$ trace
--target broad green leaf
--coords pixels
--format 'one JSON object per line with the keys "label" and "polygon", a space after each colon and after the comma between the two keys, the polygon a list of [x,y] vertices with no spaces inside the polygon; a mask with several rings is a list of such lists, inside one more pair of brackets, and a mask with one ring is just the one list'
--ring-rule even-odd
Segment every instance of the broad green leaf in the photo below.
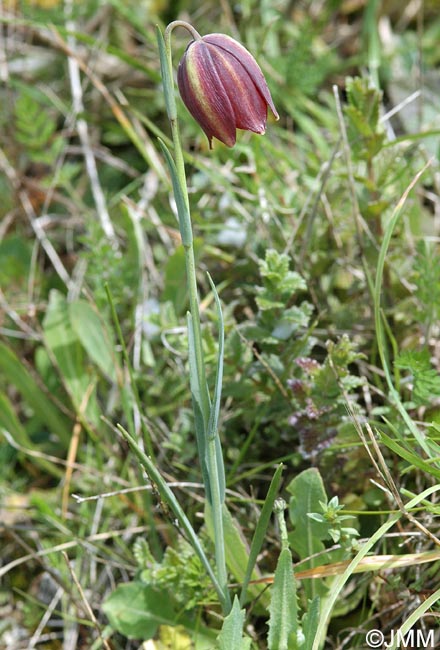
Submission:
{"label": "broad green leaf", "polygon": [[56,290],[51,290],[48,306],[43,324],[44,340],[46,345],[54,356],[63,382],[77,412],[85,415],[88,420],[97,427],[100,421],[100,415],[93,388],[90,387],[94,382],[94,378],[89,375],[83,348],[71,325],[68,308],[68,304],[64,296]]}
{"label": "broad green leaf", "polygon": [[278,560],[271,592],[268,644],[269,650],[288,650],[289,641],[289,637],[295,634],[297,629],[298,624],[297,615],[298,611],[296,591],[296,585],[293,572],[292,563],[292,558],[289,548],[284,548],[281,552]]}
{"label": "broad green leaf", "polygon": [[217,639],[219,650],[249,650],[251,639],[248,637],[243,637],[243,628],[245,617],[245,610],[240,608],[239,602],[237,596],[235,596],[232,609],[228,616],[224,620],[222,629]]}
{"label": "broad green leaf", "polygon": [[18,390],[26,404],[33,410],[35,414],[48,429],[51,435],[57,436],[63,443],[67,445],[70,439],[70,429],[69,425],[49,397],[40,387],[12,350],[0,342],[0,365],[3,375],[7,378],[8,382]]}
{"label": "broad green leaf", "polygon": [[114,344],[108,328],[103,320],[92,306],[84,300],[79,300],[68,304],[68,310],[71,324],[74,332],[85,349],[91,360],[93,360],[105,376],[115,383],[117,378],[116,357],[114,353]]}
{"label": "broad green leaf", "polygon": [[292,480],[286,490],[292,495],[289,504],[289,515],[293,526],[295,530],[290,539],[291,548],[303,559],[323,549],[321,540],[326,538],[328,528],[326,524],[315,521],[308,517],[308,513],[318,512],[322,510],[320,503],[327,503],[327,497],[321,476],[317,468],[311,468],[302,472]]}
{"label": "broad green leaf", "polygon": [[169,595],[162,591],[157,590],[140,582],[132,582],[118,586],[104,603],[102,608],[113,628],[122,634],[130,638],[143,639],[151,639],[156,633],[159,625],[175,625],[177,616],[170,601]]}
{"label": "broad green leaf", "polygon": [[[308,513],[321,512],[321,503],[327,503],[327,497],[321,476],[316,468],[311,468],[304,471],[292,480],[286,490],[292,495],[289,504],[289,514],[294,530],[289,536],[290,547],[303,559],[307,558],[323,551],[325,547],[321,541],[327,537],[328,527],[326,523],[320,523],[308,517]],[[327,590],[324,583],[312,580],[305,584],[307,595],[312,599],[319,595],[324,595]],[[309,561],[303,565],[309,568],[323,563],[325,559],[321,557]]]}

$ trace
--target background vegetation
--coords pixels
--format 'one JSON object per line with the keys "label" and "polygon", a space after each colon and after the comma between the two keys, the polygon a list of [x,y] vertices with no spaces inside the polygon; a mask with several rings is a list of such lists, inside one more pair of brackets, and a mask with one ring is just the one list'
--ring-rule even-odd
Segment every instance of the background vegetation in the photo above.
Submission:
{"label": "background vegetation", "polygon": [[[115,427],[119,423],[145,443],[163,477],[168,481],[211,557],[213,536],[204,524],[204,500],[193,427],[187,363],[185,267],[168,172],[156,138],[169,139],[154,28],[180,17],[191,21],[200,33],[224,32],[238,39],[255,55],[265,73],[281,120],[269,123],[264,138],[241,132],[234,150],[215,142],[212,152],[202,131],[178,101],[195,233],[205,351],[214,384],[218,317],[205,271],[212,275],[223,305],[226,341],[221,422],[231,526],[227,533],[228,568],[233,586],[243,581],[248,549],[277,464],[285,464],[279,493],[286,501],[287,541],[276,519],[267,527],[253,578],[272,577],[282,548],[290,548],[297,573],[308,569],[316,578],[297,579],[299,627],[310,643],[315,595],[326,612],[323,648],[364,648],[366,631],[375,627],[387,635],[413,617],[418,629],[438,632],[440,425],[440,202],[439,197],[440,5],[436,0],[407,3],[371,0],[243,1],[93,0],[4,0],[1,6],[0,89],[0,499],[0,648],[140,648],[231,648],[218,636],[222,623],[216,596],[202,566]],[[283,647],[274,637],[276,611],[270,581],[249,586],[245,599],[245,631],[252,648],[300,647],[301,633]],[[317,569],[351,558],[370,539],[373,559],[335,591],[342,569]],[[176,65],[188,42],[187,33],[176,30],[173,39]],[[373,558],[379,554],[405,557],[393,570]],[[376,537],[388,521],[396,525]]]}

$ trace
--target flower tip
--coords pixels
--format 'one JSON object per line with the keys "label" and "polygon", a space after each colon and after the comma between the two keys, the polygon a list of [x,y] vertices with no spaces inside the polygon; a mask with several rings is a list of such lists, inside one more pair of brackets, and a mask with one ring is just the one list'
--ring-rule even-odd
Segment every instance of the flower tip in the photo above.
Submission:
{"label": "flower tip", "polygon": [[276,121],[277,121],[281,118],[280,117],[271,98],[270,97],[271,101],[268,104],[273,116],[275,120]]}

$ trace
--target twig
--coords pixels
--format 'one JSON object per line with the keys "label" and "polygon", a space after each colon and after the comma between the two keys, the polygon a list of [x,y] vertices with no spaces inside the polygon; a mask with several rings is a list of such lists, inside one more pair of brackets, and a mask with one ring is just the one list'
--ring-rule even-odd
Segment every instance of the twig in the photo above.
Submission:
{"label": "twig", "polygon": [[64,593],[63,587],[59,587],[56,592],[51,601],[47,606],[47,610],[46,610],[28,644],[27,649],[32,650],[41,640],[41,636],[43,631],[51,617],[57,605],[61,598]]}
{"label": "twig", "polygon": [[[90,475],[91,473],[98,478],[102,478],[109,477],[108,472],[100,471],[95,468],[92,468],[73,461],[66,460],[37,450],[27,448],[22,445],[18,444],[10,432],[3,428],[0,428],[0,432],[5,438],[10,446],[30,457],[44,459],[55,465],[60,465],[66,467],[70,465],[71,468],[86,472]],[[127,485],[127,481],[118,476],[111,476],[113,481],[122,485]]]}
{"label": "twig", "polygon": [[11,335],[17,338],[21,338],[40,341],[41,337],[39,333],[35,331],[31,328],[28,325],[20,316],[9,304],[6,299],[3,292],[0,287],[0,307],[7,313],[9,317],[20,329],[20,333],[12,331]]}
{"label": "twig", "polygon": [[76,539],[53,546],[29,553],[8,563],[0,568],[0,579],[14,568],[31,560],[35,560],[50,554],[71,549],[81,545],[87,546],[88,543],[108,540],[128,533],[132,535],[137,534],[145,533],[150,530],[150,526],[135,526],[137,527],[127,528],[121,530],[109,531],[95,535],[89,536],[82,540]]}
{"label": "twig", "polygon": [[[116,490],[110,492],[84,497],[74,494],[71,495],[76,501],[79,504],[87,501],[102,500],[102,499],[141,491],[152,491],[153,487],[150,483],[150,485],[145,485],[127,488],[126,489]],[[199,489],[203,489],[203,484],[194,482],[168,482],[168,487],[180,487],[178,488],[190,487]]]}
{"label": "twig", "polygon": [[85,607],[86,611],[96,630],[101,640],[103,645],[106,650],[112,650],[106,639],[103,637],[101,629],[99,624],[89,603],[87,599],[80,583],[70,562],[66,552],[62,550],[62,554],[64,558],[74,583],[78,590]]}
{"label": "twig", "polygon": [[333,89],[335,100],[338,119],[341,131],[343,150],[347,168],[347,172],[349,183],[349,189],[354,212],[357,241],[360,251],[362,263],[366,281],[371,294],[373,293],[373,282],[368,267],[365,256],[362,234],[364,230],[374,245],[377,245],[373,236],[367,224],[361,214],[357,197],[354,174],[349,143],[343,115],[341,103],[337,86],[335,85]]}
{"label": "twig", "polygon": [[[116,235],[107,208],[104,193],[101,186],[95,159],[90,140],[87,122],[82,117],[77,117],[76,122],[77,131],[81,144],[95,204],[98,216],[103,230],[115,249],[116,251],[118,247]],[[74,116],[78,116],[84,112],[84,107],[79,65],[76,57],[72,56],[68,56],[68,66]],[[76,39],[72,34],[68,34],[67,40],[70,49],[75,53]],[[75,26],[74,21],[70,19],[66,21],[66,26],[69,31],[74,32]],[[72,0],[66,0],[65,5],[69,15],[72,9]]]}
{"label": "twig", "polygon": [[244,336],[238,328],[234,329],[243,343],[249,348],[252,353],[266,370],[271,377],[281,394],[286,400],[290,402],[290,398],[288,393],[279,378],[273,370],[268,363],[259,352],[255,346]]}
{"label": "twig", "polygon": [[92,381],[88,386],[80,405],[78,413],[78,417],[73,428],[72,436],[69,447],[65,475],[65,479],[62,494],[62,503],[61,514],[62,518],[66,518],[68,507],[69,493],[74,464],[77,454],[82,426],[82,417],[84,416],[90,397],[95,386]]}
{"label": "twig", "polygon": [[18,190],[17,193],[25,213],[38,240],[53,266],[56,272],[66,286],[70,289],[72,282],[69,274],[63,264],[59,256],[39,222],[38,219],[28,195],[23,189],[20,189],[20,182],[15,170],[10,163],[2,149],[0,149],[0,167],[5,173],[14,188]]}

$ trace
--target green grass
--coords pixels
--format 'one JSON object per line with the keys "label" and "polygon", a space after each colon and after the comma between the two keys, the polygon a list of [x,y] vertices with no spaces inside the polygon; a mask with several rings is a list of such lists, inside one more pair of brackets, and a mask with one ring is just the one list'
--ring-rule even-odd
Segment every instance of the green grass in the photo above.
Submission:
{"label": "green grass", "polygon": [[[284,650],[365,647],[368,629],[380,629],[385,638],[414,629],[440,644],[438,576],[439,568],[440,385],[438,343],[440,320],[438,66],[440,20],[436,1],[410,12],[370,0],[301,3],[157,1],[3,3],[0,123],[0,549],[0,648],[136,648],[149,639],[159,649]],[[269,119],[264,137],[240,131],[233,150],[214,140],[214,149],[175,95],[183,159],[169,126],[162,83],[156,31],[177,18],[190,20],[201,34],[221,31],[239,40],[255,55],[266,77],[281,120]],[[172,37],[174,70],[189,40],[180,28]],[[182,162],[186,170],[193,240],[186,223],[187,200],[181,184]],[[185,276],[188,269],[193,284],[188,294]]]}

